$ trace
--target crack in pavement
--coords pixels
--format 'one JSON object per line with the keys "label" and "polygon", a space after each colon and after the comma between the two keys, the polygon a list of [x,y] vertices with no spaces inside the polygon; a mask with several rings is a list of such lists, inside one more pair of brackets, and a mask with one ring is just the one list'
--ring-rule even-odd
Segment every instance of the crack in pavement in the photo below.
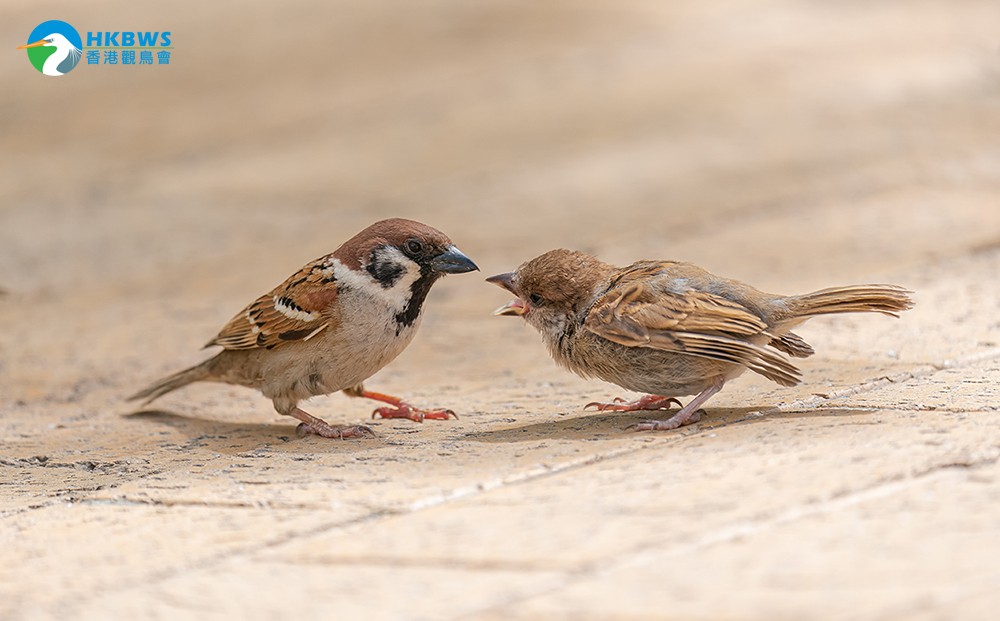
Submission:
{"label": "crack in pavement", "polygon": [[[340,530],[346,533],[395,517],[409,515],[423,510],[457,503],[491,491],[532,482],[563,473],[571,472],[601,462],[635,454],[664,444],[634,444],[591,454],[556,464],[543,464],[511,475],[498,477],[451,489],[411,503],[400,509],[379,507],[361,516],[319,525],[311,528],[289,531],[265,541],[244,545],[148,574],[129,583],[121,583],[115,593],[155,584],[192,571],[209,570],[231,560],[249,556],[293,542]],[[793,521],[832,511],[872,499],[888,496],[952,472],[957,468],[970,468],[996,463],[997,457],[972,463],[940,465],[902,480],[877,483],[871,487],[823,502],[789,508],[778,514],[717,529],[666,552],[667,556],[675,556],[749,535]],[[989,351],[921,366],[892,376],[886,376],[828,393],[825,398],[814,396],[763,410],[727,423],[673,434],[664,440],[668,444],[707,433],[715,429],[745,421],[787,412],[791,409],[812,409],[833,399],[865,393],[885,386],[931,375],[942,370],[970,366],[979,362],[1000,357],[1000,347]],[[647,540],[642,549],[599,561],[588,562],[571,569],[543,569],[531,566],[530,571],[554,571],[566,577],[559,585],[548,584],[503,603],[479,610],[477,614],[490,611],[564,588],[583,579],[643,562],[654,554],[661,555],[664,545],[651,544]],[[188,501],[148,501],[127,499],[82,499],[76,502],[87,504],[105,504],[220,507],[231,508],[282,508],[259,503],[220,503]],[[19,459],[25,464],[4,464],[20,467],[52,466]],[[60,467],[90,467],[88,462],[80,464],[59,464]],[[314,510],[304,505],[288,509]],[[511,565],[511,571],[521,570]],[[467,618],[468,613],[455,618]],[[80,603],[79,595],[73,601]]]}
{"label": "crack in pavement", "polygon": [[123,497],[119,498],[87,498],[67,501],[71,504],[75,504],[95,506],[103,505],[120,506],[200,507],[207,508],[234,509],[257,509],[303,511],[320,511],[327,508],[323,505],[296,503],[288,504],[262,500],[246,502],[228,501],[210,501],[155,499],[147,499]]}
{"label": "crack in pavement", "polygon": [[424,557],[419,559],[403,557],[366,555],[354,557],[321,556],[292,561],[279,558],[269,559],[269,562],[292,565],[351,566],[401,567],[427,569],[456,569],[487,572],[502,571],[544,573],[565,573],[569,570],[563,565],[545,565],[541,563],[529,561],[515,561],[500,559],[489,559],[481,561],[475,561],[464,558],[442,557]]}
{"label": "crack in pavement", "polygon": [[[695,432],[686,435],[698,435],[717,429],[734,425],[739,423],[777,415],[817,409],[817,406],[847,397],[863,394],[891,385],[931,376],[943,370],[971,367],[978,363],[1000,358],[1000,347],[958,358],[945,359],[921,366],[889,376],[884,376],[824,393],[815,393],[809,397],[774,406],[750,413],[745,416],[708,427],[698,428]],[[903,411],[926,411],[928,408],[910,408],[909,407],[881,408],[874,407],[856,408],[862,410],[891,409]],[[942,408],[933,408],[939,411],[952,411]],[[852,409],[840,406],[837,409]]]}
{"label": "crack in pavement", "polygon": [[658,559],[678,557],[767,531],[790,523],[847,508],[872,500],[886,498],[912,488],[943,480],[953,479],[957,482],[965,478],[965,471],[998,464],[1000,455],[968,463],[952,463],[936,465],[910,476],[895,477],[888,481],[879,481],[867,487],[823,501],[794,505],[778,512],[756,518],[740,520],[694,537],[678,545],[668,541],[658,542],[643,541],[642,546],[615,556],[590,561],[581,565],[574,571],[563,570],[564,580],[558,584],[549,584],[508,599],[504,602],[452,617],[456,620],[474,618],[485,613],[502,613],[506,608],[565,589],[585,580],[598,579],[623,569],[643,565]]}

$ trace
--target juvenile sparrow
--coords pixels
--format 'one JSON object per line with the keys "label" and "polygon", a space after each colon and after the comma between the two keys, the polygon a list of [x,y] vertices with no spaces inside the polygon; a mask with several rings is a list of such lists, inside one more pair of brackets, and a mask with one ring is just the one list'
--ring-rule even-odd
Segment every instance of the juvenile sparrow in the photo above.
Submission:
{"label": "juvenile sparrow", "polygon": [[497,315],[519,315],[538,330],[556,362],[584,378],[596,377],[630,390],[649,394],[633,402],[590,403],[601,410],[622,411],[669,409],[671,403],[682,405],[674,397],[697,394],[695,398],[668,420],[649,420],[628,426],[638,430],[669,430],[700,420],[699,408],[726,383],[749,369],[784,386],[798,385],[800,370],[769,347],[794,357],[807,357],[815,351],[791,330],[814,315],[874,311],[893,316],[912,307],[908,291],[895,285],[862,285],[830,288],[803,295],[786,297],[765,293],[738,281],[718,277],[693,264],[670,261],[640,261],[622,269],[605,263],[586,253],[557,248],[521,265],[515,272],[486,278],[518,297],[493,313]]}
{"label": "juvenile sparrow", "polygon": [[362,383],[400,354],[411,341],[420,323],[423,303],[432,285],[443,275],[477,270],[477,266],[440,231],[412,220],[390,219],[374,223],[343,244],[336,251],[305,265],[286,281],[242,310],[205,347],[220,345],[224,350],[205,362],[165,378],[129,398],[151,400],[196,381],[214,381],[256,388],[272,401],[277,412],[300,420],[299,431],[329,437],[359,436],[372,431],[366,426],[333,427],[297,407],[301,400],[342,390],[349,396],[369,398],[391,404],[374,411],[383,418],[445,419],[455,414],[450,410],[420,410],[397,398],[365,390]]}

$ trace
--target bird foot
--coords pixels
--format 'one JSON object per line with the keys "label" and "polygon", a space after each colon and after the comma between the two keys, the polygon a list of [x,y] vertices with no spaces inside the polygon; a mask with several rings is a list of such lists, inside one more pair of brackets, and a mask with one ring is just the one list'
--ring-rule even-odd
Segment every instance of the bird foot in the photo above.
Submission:
{"label": "bird foot", "polygon": [[453,417],[458,420],[458,416],[454,411],[447,409],[428,410],[415,408],[404,402],[400,402],[399,406],[393,407],[384,407],[375,409],[372,414],[373,419],[377,416],[385,419],[394,418],[406,418],[418,422],[422,422],[426,419],[442,420],[446,420]]}
{"label": "bird foot", "polygon": [[[700,420],[704,410],[696,410],[688,415],[682,411],[669,419],[665,420],[647,420],[631,424],[625,427],[626,430],[643,431],[654,431],[675,429],[685,425],[696,423]],[[686,415],[682,417],[682,412]]]}
{"label": "bird foot", "polygon": [[670,410],[671,404],[682,405],[676,398],[667,398],[655,395],[646,395],[635,401],[628,402],[620,398],[615,398],[612,403],[592,402],[583,407],[585,410],[594,405],[600,413],[606,411],[619,412],[651,410]]}
{"label": "bird foot", "polygon": [[395,418],[405,418],[418,422],[422,422],[426,419],[439,420],[446,420],[452,417],[459,418],[455,412],[449,409],[418,409],[399,398],[379,393],[363,390],[359,393],[353,393],[353,396],[358,396],[388,403],[392,407],[383,407],[375,409],[372,414],[373,420],[377,415],[384,419]]}
{"label": "bird foot", "polygon": [[648,420],[628,425],[625,429],[633,429],[637,431],[670,430],[699,421],[704,411],[698,408],[721,389],[725,382],[725,377],[720,375],[713,378],[711,383],[700,393],[672,417],[666,420]]}
{"label": "bird foot", "polygon": [[375,436],[374,431],[367,426],[359,425],[340,427],[334,427],[324,421],[309,414],[303,410],[296,407],[288,414],[301,421],[296,430],[298,435],[317,435],[322,437],[343,439],[349,437],[363,437],[366,433]]}

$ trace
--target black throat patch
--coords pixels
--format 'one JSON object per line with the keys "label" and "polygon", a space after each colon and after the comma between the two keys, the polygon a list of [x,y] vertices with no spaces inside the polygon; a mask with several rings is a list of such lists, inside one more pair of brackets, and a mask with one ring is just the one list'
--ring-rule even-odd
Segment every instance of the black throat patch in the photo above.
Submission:
{"label": "black throat patch", "polygon": [[396,331],[397,335],[406,327],[412,326],[416,320],[420,315],[423,304],[429,291],[440,275],[431,270],[429,266],[421,265],[421,275],[411,286],[411,295],[406,307],[400,313],[396,314],[395,318],[397,325]]}

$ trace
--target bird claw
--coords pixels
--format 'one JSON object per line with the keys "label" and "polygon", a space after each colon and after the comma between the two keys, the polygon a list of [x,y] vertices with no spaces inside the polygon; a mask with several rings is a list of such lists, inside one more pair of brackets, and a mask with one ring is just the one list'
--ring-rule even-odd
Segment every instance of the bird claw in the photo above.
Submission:
{"label": "bird claw", "polygon": [[418,422],[422,422],[426,419],[446,420],[452,417],[459,418],[455,412],[449,409],[428,410],[416,408],[399,398],[384,394],[368,391],[361,391],[360,394],[352,394],[352,396],[358,396],[384,402],[391,405],[374,409],[372,416],[372,420],[378,416],[382,418],[406,418]]}
{"label": "bird claw", "polygon": [[383,407],[375,409],[372,414],[372,420],[377,416],[384,419],[395,418],[406,418],[418,422],[422,422],[426,419],[437,420],[446,420],[453,416],[457,420],[459,417],[455,412],[449,409],[427,410],[415,408],[404,403],[397,407]]}
{"label": "bird claw", "polygon": [[585,405],[583,409],[585,412],[590,406],[595,406],[597,411],[604,412],[606,409],[618,407],[618,404],[626,402],[625,400],[619,397],[615,397],[611,403],[595,402],[591,402]]}
{"label": "bird claw", "polygon": [[368,427],[361,425],[342,427],[335,427],[297,407],[293,407],[287,414],[301,421],[295,431],[300,435],[317,435],[322,437],[343,439],[349,437],[362,437],[367,433],[375,436],[374,431]]}

